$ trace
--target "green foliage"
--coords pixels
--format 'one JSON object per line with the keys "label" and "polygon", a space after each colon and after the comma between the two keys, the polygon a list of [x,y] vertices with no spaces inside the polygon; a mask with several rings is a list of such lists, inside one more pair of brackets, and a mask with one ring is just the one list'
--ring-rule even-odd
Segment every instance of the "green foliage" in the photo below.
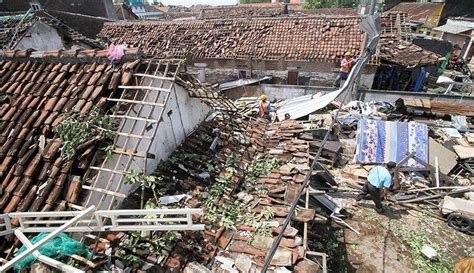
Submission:
{"label": "green foliage", "polygon": [[263,158],[259,159],[256,159],[255,161],[248,165],[246,169],[247,173],[246,180],[251,186],[255,186],[257,181],[258,177],[267,175],[274,169],[280,167],[280,162],[275,158]]}
{"label": "green foliage", "polygon": [[[147,175],[143,173],[140,173],[134,170],[132,170],[130,174],[128,174],[125,178],[125,184],[139,184],[142,189],[143,192],[145,188],[151,190],[156,201],[158,202],[158,199],[157,188],[164,190],[164,187],[160,187],[164,184],[162,179],[163,178],[150,175]],[[163,193],[160,190],[159,194]]]}
{"label": "green foliage", "polygon": [[224,204],[220,205],[215,203],[207,204],[208,210],[204,218],[212,222],[218,222],[219,225],[224,227],[228,229],[236,229],[235,225],[241,218],[241,211],[239,203],[237,201],[229,205]]}
{"label": "green foliage", "polygon": [[106,159],[106,161],[110,161],[112,158],[114,147],[114,145],[109,145],[104,148],[103,149],[105,153]]}
{"label": "green foliage", "polygon": [[247,244],[251,244],[255,239],[256,236],[271,237],[271,232],[269,229],[268,223],[264,222],[273,218],[275,214],[275,213],[271,207],[266,206],[262,210],[257,216],[253,213],[246,216],[245,221],[244,221],[247,226],[253,227],[255,228],[255,232],[251,234],[250,235],[247,240]]}
{"label": "green foliage", "polygon": [[354,1],[338,0],[337,1],[333,0],[306,0],[303,4],[303,9],[308,9],[329,8],[345,8],[356,7],[358,3],[358,1]]}
{"label": "green foliage", "polygon": [[240,0],[241,5],[242,4],[249,3],[271,3],[271,0]]}
{"label": "green foliage", "polygon": [[168,231],[160,234],[154,233],[149,239],[141,237],[139,230],[130,233],[128,238],[120,245],[121,249],[118,253],[118,256],[125,265],[135,267],[133,268],[138,268],[142,266],[144,262],[140,257],[138,253],[159,253],[164,255],[168,255],[172,249],[173,246],[179,238],[177,233]]}
{"label": "green foliage", "polygon": [[101,113],[99,109],[93,108],[91,112],[86,116],[82,116],[77,112],[73,112],[67,115],[53,130],[59,137],[61,141],[61,146],[60,151],[62,156],[68,159],[72,158],[76,153],[78,146],[92,139],[93,137],[98,136],[105,140],[111,140],[113,136],[116,123],[114,119]]}
{"label": "green foliage", "polygon": [[[417,272],[441,273],[452,272],[452,262],[449,261],[447,256],[443,252],[443,248],[436,244],[431,242],[425,234],[419,229],[411,232],[406,225],[398,223],[394,226],[391,221],[381,221],[379,223],[383,228],[392,232],[396,238],[405,243],[408,248],[410,258],[417,268]],[[424,244],[431,245],[438,253],[439,259],[435,261],[430,261],[422,255],[421,250]],[[406,249],[403,245],[402,249]]]}

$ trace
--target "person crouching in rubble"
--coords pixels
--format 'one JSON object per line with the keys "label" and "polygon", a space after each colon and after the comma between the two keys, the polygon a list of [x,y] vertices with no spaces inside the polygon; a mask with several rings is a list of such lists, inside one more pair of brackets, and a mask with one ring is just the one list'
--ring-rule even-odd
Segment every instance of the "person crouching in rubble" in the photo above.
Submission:
{"label": "person crouching in rubble", "polygon": [[380,166],[375,167],[370,170],[366,181],[362,189],[362,192],[357,196],[356,200],[360,201],[364,198],[369,194],[376,206],[376,210],[379,214],[383,212],[382,202],[383,198],[387,195],[389,189],[392,183],[392,176],[390,172],[396,167],[396,162],[390,161],[386,166],[387,168]]}
{"label": "person crouching in rubble", "polygon": [[270,112],[274,112],[274,110],[270,103],[267,99],[267,96],[265,95],[261,95],[259,99],[260,99],[259,110],[259,116],[268,120],[268,121],[272,121],[271,120]]}
{"label": "person crouching in rubble", "polygon": [[337,76],[335,81],[333,85],[335,87],[340,87],[341,80],[346,80],[348,77],[350,71],[354,62],[354,60],[352,57],[352,53],[349,51],[348,51],[344,54],[344,58],[341,61],[341,65],[339,74]]}

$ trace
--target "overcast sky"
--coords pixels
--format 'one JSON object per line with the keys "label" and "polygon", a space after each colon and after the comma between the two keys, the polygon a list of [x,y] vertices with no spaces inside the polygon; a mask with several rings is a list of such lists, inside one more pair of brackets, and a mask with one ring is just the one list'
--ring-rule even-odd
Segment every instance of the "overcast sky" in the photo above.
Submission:
{"label": "overcast sky", "polygon": [[166,5],[181,5],[189,7],[190,6],[198,4],[217,5],[232,5],[237,4],[237,0],[162,0],[162,2]]}

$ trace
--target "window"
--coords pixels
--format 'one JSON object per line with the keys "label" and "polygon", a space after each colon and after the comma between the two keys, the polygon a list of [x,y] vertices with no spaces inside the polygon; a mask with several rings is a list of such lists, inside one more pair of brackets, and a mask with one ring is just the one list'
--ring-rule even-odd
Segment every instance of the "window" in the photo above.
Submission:
{"label": "window", "polygon": [[247,75],[245,70],[241,70],[240,72],[239,70],[239,78],[245,79],[246,78],[246,74]]}
{"label": "window", "polygon": [[40,4],[36,2],[37,3],[30,3],[30,5],[34,12],[35,11],[41,10],[41,6]]}

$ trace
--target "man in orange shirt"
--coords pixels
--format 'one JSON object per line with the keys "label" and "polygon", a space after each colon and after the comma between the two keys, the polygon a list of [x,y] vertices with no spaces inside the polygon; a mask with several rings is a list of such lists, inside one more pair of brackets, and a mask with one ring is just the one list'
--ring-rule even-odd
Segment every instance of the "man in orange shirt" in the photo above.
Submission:
{"label": "man in orange shirt", "polygon": [[344,54],[344,58],[341,60],[341,64],[340,71],[334,83],[334,87],[340,87],[340,84],[341,80],[346,80],[351,69],[354,61],[352,57],[352,53],[348,51]]}
{"label": "man in orange shirt", "polygon": [[271,119],[271,117],[269,113],[274,111],[270,103],[267,99],[267,96],[265,95],[261,95],[259,99],[261,100],[260,104],[259,105],[259,116],[266,119],[270,121]]}

